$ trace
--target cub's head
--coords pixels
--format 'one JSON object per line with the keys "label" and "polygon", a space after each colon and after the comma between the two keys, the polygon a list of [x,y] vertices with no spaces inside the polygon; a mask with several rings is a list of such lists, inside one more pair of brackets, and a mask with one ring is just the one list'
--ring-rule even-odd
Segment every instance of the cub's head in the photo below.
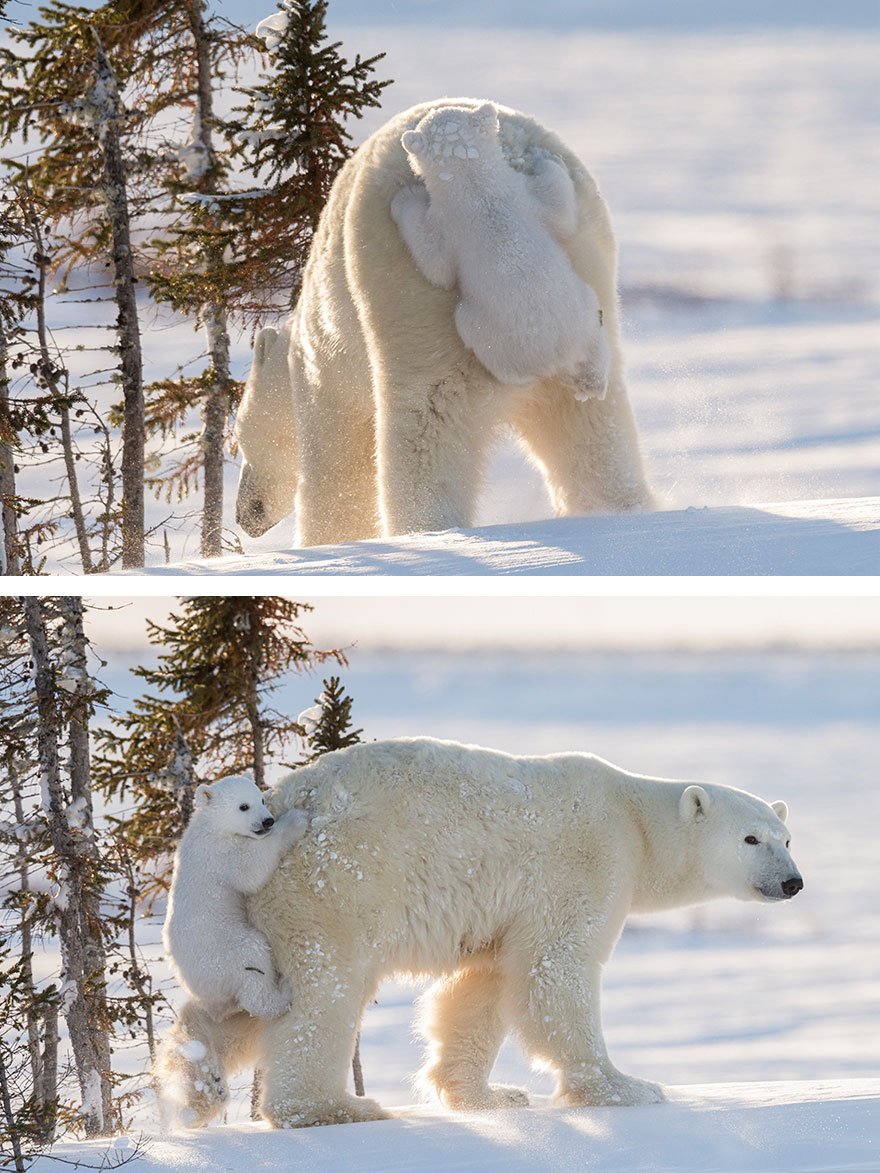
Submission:
{"label": "cub's head", "polygon": [[236,520],[249,537],[258,537],[293,512],[298,477],[293,394],[288,362],[289,330],[278,331],[267,327],[260,331],[255,341],[252,365],[236,417],[235,430],[236,439],[243,458],[236,502]]}
{"label": "cub's head", "polygon": [[445,181],[452,180],[456,173],[497,156],[501,158],[498,112],[493,103],[487,102],[474,108],[461,106],[445,106],[431,110],[420,120],[415,129],[404,132],[400,141],[407,153],[411,169],[418,176],[434,175]]}
{"label": "cub's head", "polygon": [[264,803],[264,792],[259,789],[252,778],[244,776],[227,776],[210,785],[202,784],[196,789],[193,818],[209,824],[212,831],[220,834],[262,837],[270,832],[275,822],[273,815]]}
{"label": "cub's head", "polygon": [[707,889],[711,894],[748,900],[775,901],[790,899],[803,888],[803,880],[789,852],[790,836],[785,823],[788,813],[786,803],[779,801],[769,804],[743,791],[721,786],[705,787],[690,785],[685,788],[680,799],[681,819],[691,826]]}

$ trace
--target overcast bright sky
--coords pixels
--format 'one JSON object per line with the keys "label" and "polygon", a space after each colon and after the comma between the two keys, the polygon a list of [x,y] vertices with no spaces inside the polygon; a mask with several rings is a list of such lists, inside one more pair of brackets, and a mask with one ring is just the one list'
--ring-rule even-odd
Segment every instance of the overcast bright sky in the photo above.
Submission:
{"label": "overcast bright sky", "polygon": [[[880,607],[874,598],[821,598],[663,597],[659,598],[561,597],[320,597],[296,591],[291,597],[312,603],[316,610],[303,621],[313,643],[334,646],[461,648],[475,647],[584,648],[594,647],[651,648],[791,644],[808,647],[825,646],[880,647]],[[94,599],[89,628],[100,650],[133,650],[145,645],[144,618],[164,621],[176,602],[168,596],[125,601]]]}

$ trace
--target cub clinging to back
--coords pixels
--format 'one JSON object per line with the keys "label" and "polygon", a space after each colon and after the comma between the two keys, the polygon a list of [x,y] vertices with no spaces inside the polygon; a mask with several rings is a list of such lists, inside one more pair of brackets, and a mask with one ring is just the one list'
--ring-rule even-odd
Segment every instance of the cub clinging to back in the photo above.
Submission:
{"label": "cub clinging to back", "polygon": [[200,785],[196,791],[193,814],[178,846],[162,939],[181,983],[216,1019],[241,1009],[256,1017],[274,1018],[288,1010],[291,993],[285,982],[279,981],[268,941],[248,922],[245,898],[258,892],[272,875],[282,855],[305,833],[309,822],[304,812],[294,808],[276,821],[265,804],[263,794],[251,778],[230,775],[211,785]]}
{"label": "cub clinging to back", "polygon": [[575,273],[563,245],[577,229],[577,204],[573,181],[562,159],[548,151],[531,148],[524,155],[527,172],[514,169],[502,154],[497,110],[491,102],[473,109],[447,106],[432,110],[400,138],[414,172],[423,182],[400,189],[391,202],[391,213],[420,272],[431,284],[450,289],[457,284],[461,298],[454,314],[459,337],[493,376],[503,383],[520,387],[554,375],[571,385],[578,399],[605,397],[611,355],[603,326],[603,313],[594,290]]}

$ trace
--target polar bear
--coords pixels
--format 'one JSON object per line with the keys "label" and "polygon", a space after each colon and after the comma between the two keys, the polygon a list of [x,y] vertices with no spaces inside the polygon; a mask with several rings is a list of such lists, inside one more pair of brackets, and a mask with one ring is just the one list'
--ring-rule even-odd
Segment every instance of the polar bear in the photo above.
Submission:
{"label": "polar bear", "polygon": [[[578,278],[593,291],[603,315],[602,334],[609,351],[606,398],[576,401],[568,377],[548,376],[524,387],[498,381],[461,339],[454,320],[460,292],[427,281],[406,244],[390,211],[396,195],[414,182],[408,156],[400,140],[434,110],[477,110],[483,103],[470,99],[440,99],[402,112],[369,138],[340,170],[318,225],[289,329],[288,363],[289,401],[282,403],[274,365],[258,354],[238,415],[237,436],[243,459],[237,506],[238,523],[253,537],[281,521],[295,501],[298,544],[305,546],[472,525],[489,450],[500,429],[511,425],[544,478],[557,515],[647,508],[652,505],[625,383],[617,304],[616,245],[607,208],[591,175],[558,137],[525,114],[497,105],[499,148],[513,171],[527,177],[535,190],[564,178],[551,156],[560,159],[575,192],[576,228],[558,242]],[[595,320],[582,323],[587,338],[595,335]],[[283,380],[281,349],[271,345]]]}
{"label": "polar bear", "polygon": [[274,1018],[288,1010],[291,991],[285,982],[279,982],[268,941],[249,922],[244,898],[257,892],[274,872],[282,855],[305,834],[308,820],[304,812],[291,808],[277,823],[264,801],[266,796],[248,776],[227,776],[211,785],[201,785],[196,789],[193,815],[178,844],[162,940],[180,983],[207,1013],[219,1019],[239,1009],[259,1018]]}
{"label": "polar bear", "polygon": [[432,284],[460,292],[454,320],[462,341],[501,384],[524,387],[553,376],[571,384],[577,398],[605,398],[610,354],[603,325],[604,315],[594,291],[575,272],[561,244],[573,236],[578,223],[574,183],[561,157],[529,147],[530,173],[516,171],[505,159],[500,142],[497,107],[488,102],[475,109],[448,107],[430,110],[414,130],[405,132],[401,140],[415,175],[424,182],[402,188],[391,202],[391,213],[420,271]]}
{"label": "polar bear", "polygon": [[[361,1012],[382,980],[396,974],[436,974],[438,981],[425,1000],[421,1024],[431,1049],[420,1079],[451,1109],[472,1110],[524,1105],[522,1090],[491,1085],[488,1079],[504,1036],[514,1030],[532,1060],[555,1072],[557,1102],[564,1105],[636,1105],[662,1099],[659,1086],[626,1076],[613,1066],[604,1044],[599,1009],[600,977],[628,914],[675,907],[726,896],[761,901],[787,900],[803,886],[790,854],[786,807],[726,786],[678,782],[634,775],[586,753],[525,757],[421,737],[362,744],[330,754],[289,776],[270,798],[276,814],[302,806],[310,815],[310,828],[297,850],[284,858],[268,884],[249,901],[250,917],[267,938],[293,992],[292,1009],[262,1034],[259,1060],[263,1074],[262,1115],[275,1126],[288,1127],[382,1118],[378,1103],[346,1093],[346,1077]],[[246,1028],[239,1019],[231,1023],[205,1023],[200,1035],[214,1069],[223,1070]]]}

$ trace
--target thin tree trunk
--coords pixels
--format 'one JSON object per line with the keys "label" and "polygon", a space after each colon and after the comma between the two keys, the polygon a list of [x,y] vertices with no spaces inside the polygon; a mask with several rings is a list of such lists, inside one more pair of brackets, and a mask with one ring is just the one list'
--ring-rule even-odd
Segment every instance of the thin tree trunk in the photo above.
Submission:
{"label": "thin tree trunk", "polygon": [[212,383],[204,404],[204,424],[201,440],[204,474],[204,501],[201,543],[202,557],[216,557],[222,553],[222,541],[226,423],[230,408],[230,396],[231,374],[229,364],[229,339],[226,311],[220,306],[207,306],[202,309],[213,373]]}
{"label": "thin tree trunk", "polygon": [[[94,876],[101,864],[95,839],[91,781],[90,743],[89,726],[92,688],[88,676],[87,648],[83,625],[83,605],[81,596],[63,596],[57,601],[63,621],[62,646],[67,665],[74,673],[73,705],[68,724],[69,770],[71,798],[79,823],[78,858],[90,876]],[[102,936],[102,921],[99,888],[84,875],[81,893],[82,922],[86,973],[100,976],[90,981],[88,999],[91,1005],[92,1039],[101,1073],[102,1112],[105,1126],[109,1126],[113,1116],[109,1019],[104,978],[107,966],[106,952]]]}
{"label": "thin tree trunk", "polygon": [[6,1124],[5,1131],[9,1138],[14,1163],[13,1167],[16,1173],[26,1173],[27,1167],[24,1161],[21,1146],[18,1126],[13,1114],[6,1067],[3,1056],[2,1047],[0,1047],[0,1104]]}
{"label": "thin tree trunk", "polygon": [[58,1007],[56,1002],[48,1002],[43,1010],[42,1049],[39,1079],[35,1087],[35,1098],[38,1105],[40,1120],[39,1142],[49,1145],[54,1141],[57,1125],[58,1093]]}
{"label": "thin tree trunk", "polygon": [[42,600],[26,596],[22,601],[30,644],[38,725],[38,755],[43,791],[43,806],[56,859],[61,890],[56,900],[63,975],[63,1005],[81,1091],[83,1122],[87,1136],[101,1135],[112,1126],[104,1108],[108,1101],[109,1069],[109,1036],[106,1013],[104,968],[96,969],[103,951],[89,936],[101,926],[89,924],[87,891],[89,887],[88,860],[82,855],[82,836],[71,827],[61,779],[59,744],[61,721],[55,693],[55,673],[50,657]]}
{"label": "thin tree trunk", "polygon": [[[22,897],[22,910],[19,925],[20,940],[21,972],[31,1002],[26,1008],[26,1029],[32,1080],[35,1088],[39,1085],[41,1074],[41,1059],[39,1015],[33,1003],[35,988],[33,973],[33,945],[28,902],[28,896],[31,890],[27,846],[23,841],[18,844],[17,870],[19,891]],[[19,826],[25,825],[25,812],[19,787],[17,770],[10,764],[10,774],[16,822]]]}
{"label": "thin tree trunk", "polygon": [[105,204],[111,229],[115,295],[118,310],[117,327],[124,406],[122,467],[122,560],[124,569],[144,566],[144,468],[145,426],[142,358],[134,275],[125,168],[122,157],[119,134],[120,104],[116,77],[95,30],[93,31],[96,43],[96,88],[106,95],[109,106],[97,129],[103,153]]}
{"label": "thin tree trunk", "polygon": [[0,322],[0,524],[2,528],[2,549],[0,553],[4,562],[0,571],[4,575],[17,575],[21,572],[19,556],[17,530],[17,517],[14,506],[16,495],[14,464],[13,434],[9,417],[9,390],[6,335]]}
{"label": "thin tree trunk", "polygon": [[360,1031],[356,1034],[355,1048],[352,1061],[352,1067],[355,1095],[363,1097],[365,1093],[360,1052]]}
{"label": "thin tree trunk", "polygon": [[83,572],[90,573],[93,569],[84,514],[78,485],[67,401],[67,388],[59,381],[52,355],[46,316],[46,301],[48,266],[49,259],[45,249],[41,219],[33,205],[30,189],[26,188],[25,212],[34,251],[34,261],[37,271],[37,284],[35,294],[35,307],[40,371],[47,387],[59,408],[62,437],[62,449],[71,510]]}
{"label": "thin tree trunk", "polygon": [[[199,315],[206,331],[207,347],[213,373],[212,384],[205,397],[203,412],[203,429],[200,443],[203,455],[204,495],[201,541],[202,557],[217,557],[221,552],[224,486],[223,482],[226,421],[230,410],[231,374],[229,364],[230,343],[226,311],[222,304],[206,304],[201,307]],[[204,0],[187,0],[187,14],[196,54],[196,98],[195,125],[209,162],[198,182],[198,191],[207,192],[214,186],[215,154],[213,140],[214,123],[211,46],[204,20],[205,10]],[[223,259],[218,256],[208,256],[207,265],[210,270]]]}

